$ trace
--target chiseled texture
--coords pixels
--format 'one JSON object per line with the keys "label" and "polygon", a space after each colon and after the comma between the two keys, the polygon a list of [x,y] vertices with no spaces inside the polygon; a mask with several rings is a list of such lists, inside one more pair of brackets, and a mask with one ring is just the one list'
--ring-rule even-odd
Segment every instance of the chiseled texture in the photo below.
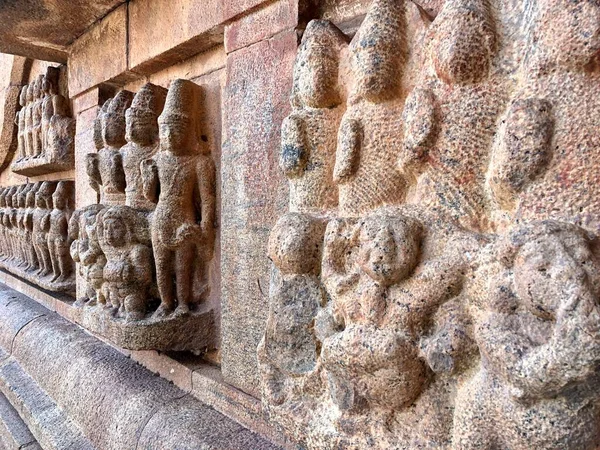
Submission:
{"label": "chiseled texture", "polygon": [[39,305],[31,299],[3,287],[0,291],[0,330],[6,330],[1,334],[0,349],[5,357],[0,363],[0,391],[9,396],[12,404],[17,405],[27,424],[44,448],[61,449],[155,449],[170,448],[193,449],[276,449],[273,445],[178,389],[162,378],[156,376],[113,348]]}
{"label": "chiseled texture", "polygon": [[[600,397],[597,391],[600,365],[600,273],[598,168],[600,164],[600,4],[594,0],[464,0],[424,1],[372,0],[364,20],[348,45],[330,45],[327,52],[311,52],[315,33],[336,30],[323,20],[309,23],[296,59],[292,100],[305,99],[299,92],[320,92],[330,105],[330,116],[321,116],[318,129],[301,118],[306,102],[283,122],[281,167],[290,180],[290,208],[271,229],[268,252],[272,265],[266,332],[258,348],[263,404],[272,419],[305,449],[490,449],[594,450],[600,441]],[[323,154],[334,128],[338,135],[335,162],[319,165],[319,177],[306,178],[314,150]],[[325,77],[338,68],[337,84]],[[322,76],[321,91],[308,90]],[[326,203],[319,195],[322,191],[331,194]],[[344,111],[340,122],[332,111]]]}

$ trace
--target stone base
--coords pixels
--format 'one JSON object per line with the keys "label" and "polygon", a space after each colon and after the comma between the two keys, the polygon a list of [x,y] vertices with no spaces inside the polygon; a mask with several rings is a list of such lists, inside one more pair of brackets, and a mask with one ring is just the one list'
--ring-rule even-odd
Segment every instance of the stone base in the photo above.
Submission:
{"label": "stone base", "polygon": [[42,449],[29,429],[4,395],[0,394],[0,448],[11,449],[36,450]]}
{"label": "stone base", "polygon": [[75,278],[70,278],[69,280],[61,282],[52,282],[51,280],[53,276],[52,274],[42,277],[35,273],[37,271],[33,270],[27,271],[11,262],[4,259],[0,259],[0,269],[3,269],[19,277],[44,289],[49,291],[68,294],[74,296],[76,291],[76,287]]}
{"label": "stone base", "polygon": [[212,309],[203,309],[185,314],[172,314],[166,317],[158,319],[150,316],[142,320],[127,321],[123,318],[113,316],[110,310],[99,306],[85,306],[75,309],[75,321],[88,330],[106,339],[119,347],[131,350],[186,351],[194,352],[198,354],[215,348],[215,316]]}
{"label": "stone base", "polygon": [[57,161],[56,159],[47,155],[45,156],[32,157],[14,162],[11,166],[12,171],[21,175],[28,176],[37,176],[57,172],[70,170],[74,168],[74,161],[71,159],[64,161]]}

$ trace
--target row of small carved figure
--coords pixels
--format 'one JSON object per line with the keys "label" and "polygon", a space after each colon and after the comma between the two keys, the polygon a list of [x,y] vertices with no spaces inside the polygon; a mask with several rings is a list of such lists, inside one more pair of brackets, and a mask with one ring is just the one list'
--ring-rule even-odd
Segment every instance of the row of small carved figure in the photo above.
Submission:
{"label": "row of small carved figure", "polygon": [[73,263],[69,255],[69,246],[68,225],[71,215],[73,200],[73,182],[66,181],[54,182],[45,181],[4,188],[0,189],[0,254],[8,266],[19,268],[26,272],[30,272],[42,278],[50,277],[50,283],[60,283],[70,281],[73,275]]}
{"label": "row of small carved figure", "polygon": [[281,218],[272,231],[268,253],[274,264],[267,328],[259,352],[265,400],[275,411],[287,408],[298,413],[303,407],[313,415],[333,401],[343,416],[368,427],[369,415],[376,411],[392,414],[419,403],[421,394],[435,383],[436,375],[446,374],[441,383],[456,383],[461,373],[467,376],[448,406],[440,392],[433,408],[454,408],[454,421],[439,427],[451,430],[454,448],[521,448],[525,441],[533,448],[561,448],[575,428],[578,432],[576,448],[588,448],[600,438],[598,376],[600,364],[600,264],[596,237],[576,225],[553,221],[535,222],[521,226],[503,237],[478,235],[448,226],[413,208],[381,209],[362,219],[322,219],[294,212]]}
{"label": "row of small carved figure", "polygon": [[58,68],[50,67],[45,75],[41,74],[31,83],[21,88],[20,99],[21,110],[16,115],[15,122],[18,127],[18,147],[15,162],[19,163],[31,160],[48,159],[48,162],[57,160],[72,159],[74,148],[75,120],[70,117],[70,110],[68,100],[58,93]]}
{"label": "row of small carved figure", "polygon": [[[206,287],[203,273],[212,257],[216,211],[215,167],[209,146],[202,137],[202,88],[191,81],[178,79],[173,81],[168,89],[148,83],[133,96],[132,92],[121,91],[103,105],[95,123],[94,138],[98,152],[87,155],[87,171],[91,185],[100,195],[100,204],[79,212],[80,233],[97,222],[101,230],[80,237],[85,257],[78,256],[91,288],[88,297],[98,302],[123,306],[129,318],[143,317],[142,296],[150,291],[148,273],[156,273],[156,283],[161,304],[155,315],[160,317],[175,310],[185,314]],[[104,273],[104,288],[99,287],[101,267]]]}
{"label": "row of small carved figure", "polygon": [[[590,17],[598,17],[600,9],[593,3],[567,5],[557,1],[539,2],[535,20],[523,22],[536,44],[524,46],[527,56],[518,59],[520,74],[513,79],[494,66],[505,43],[499,42],[492,5],[488,0],[462,0],[441,2],[434,20],[423,12],[423,43],[409,43],[408,10],[418,8],[412,2],[395,0],[374,0],[364,21],[352,41],[329,21],[317,20],[308,23],[296,60],[291,100],[293,111],[283,123],[280,166],[290,181],[290,211],[307,212],[337,209],[342,216],[357,216],[387,204],[425,204],[444,213],[449,218],[474,231],[495,229],[490,222],[505,220],[507,216],[520,214],[528,219],[540,219],[553,208],[539,208],[546,192],[553,191],[566,205],[560,218],[574,217],[594,206],[595,186],[562,182],[566,178],[578,176],[572,159],[578,158],[572,136],[578,136],[577,147],[590,152],[597,143],[593,134],[580,131],[596,127],[597,103],[585,102],[587,90],[597,87],[597,37],[600,25]],[[578,31],[579,21],[562,21],[562,8],[590,18],[590,33]],[[570,29],[556,36],[547,22],[553,20]],[[573,85],[571,98],[564,97],[563,84]],[[562,81],[547,82],[545,77],[549,72]],[[584,220],[596,223],[595,216]]]}

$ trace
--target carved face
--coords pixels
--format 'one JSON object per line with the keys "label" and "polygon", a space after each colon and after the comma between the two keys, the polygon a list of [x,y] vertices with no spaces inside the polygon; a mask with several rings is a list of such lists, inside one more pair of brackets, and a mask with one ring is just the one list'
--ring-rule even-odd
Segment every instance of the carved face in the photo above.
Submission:
{"label": "carved face", "polygon": [[158,135],[158,130],[157,117],[152,111],[145,109],[139,109],[132,106],[126,112],[126,140],[129,142],[133,142],[142,145],[147,145],[155,142]]}
{"label": "carved face", "polygon": [[110,217],[104,221],[104,238],[108,244],[114,247],[121,247],[127,244],[127,228],[123,220],[116,217]]}
{"label": "carved face", "polygon": [[292,213],[284,216],[279,220],[271,232],[268,248],[270,258],[282,273],[304,274],[317,271],[319,267],[324,228],[322,223],[305,215]]}
{"label": "carved face", "polygon": [[45,94],[50,93],[51,89],[51,84],[49,80],[45,75],[42,79],[41,88],[42,93]]}
{"label": "carved face", "polygon": [[580,236],[574,233],[569,235],[540,237],[523,245],[516,257],[513,270],[516,293],[534,315],[549,320],[554,320],[560,305],[568,301],[575,295],[580,295],[588,279],[588,273],[598,274],[599,268],[587,242]]}
{"label": "carved face", "polygon": [[433,60],[437,76],[448,84],[458,84],[476,82],[486,76],[490,66],[493,49],[495,43],[494,36],[486,15],[487,11],[455,6],[447,2],[448,7],[443,9],[436,19],[436,36],[433,47],[434,54]]}
{"label": "carved face", "polygon": [[121,146],[124,140],[125,132],[125,117],[119,112],[108,111],[101,115],[102,127],[102,133],[104,141],[107,145]]}
{"label": "carved face", "polygon": [[46,196],[42,193],[41,192],[37,192],[35,195],[35,203],[38,208],[46,208],[47,204],[47,200]]}
{"label": "carved face", "polygon": [[420,234],[419,229],[400,219],[379,217],[371,217],[366,219],[361,228],[360,240],[361,244],[358,263],[364,273],[378,283],[384,286],[390,286],[409,276],[416,266],[419,253],[420,241]]}
{"label": "carved face", "polygon": [[158,118],[160,140],[162,145],[173,153],[178,154],[187,154],[191,149],[194,136],[193,122],[190,116],[174,113],[169,113],[166,117],[162,115]]}
{"label": "carved face", "polygon": [[63,195],[62,196],[59,192],[55,192],[52,197],[53,199],[54,207],[57,209],[62,210],[66,208],[66,200]]}

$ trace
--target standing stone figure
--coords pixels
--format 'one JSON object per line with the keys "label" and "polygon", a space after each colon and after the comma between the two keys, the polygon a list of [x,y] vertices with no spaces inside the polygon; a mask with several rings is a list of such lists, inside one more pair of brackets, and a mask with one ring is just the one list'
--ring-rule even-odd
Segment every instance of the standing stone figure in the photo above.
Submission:
{"label": "standing stone figure", "polygon": [[18,142],[16,162],[22,160],[26,155],[26,126],[25,117],[27,102],[27,95],[28,85],[24,85],[20,91],[19,102],[21,109],[17,113],[15,119],[15,123],[18,128]]}
{"label": "standing stone figure", "polygon": [[69,253],[70,243],[68,232],[68,226],[72,210],[71,202],[73,197],[73,182],[64,181],[60,181],[57,186],[56,190],[52,196],[54,207],[49,216],[48,247],[50,253],[53,276],[52,281],[63,281],[71,276],[73,269],[72,264],[72,260]]}
{"label": "standing stone figure", "polygon": [[148,230],[148,223],[144,213],[125,206],[116,206],[103,209],[97,216],[97,235],[100,246],[106,258],[106,263],[103,270],[104,283],[103,290],[106,303],[111,306],[115,315],[125,313],[126,320],[138,320],[144,318],[146,311],[146,305],[153,276],[151,242]]}
{"label": "standing stone figure", "polygon": [[101,109],[100,118],[102,130],[103,148],[96,153],[87,154],[87,169],[92,187],[99,186],[101,196],[100,203],[107,205],[121,205],[125,203],[125,175],[123,169],[120,148],[126,144],[125,135],[126,128],[125,113],[131,104],[133,93],[122,90]]}
{"label": "standing stone figure", "polygon": [[164,107],[167,91],[168,90],[147,82],[136,94],[130,107],[126,112],[126,136],[127,144],[121,148],[122,162],[125,175],[126,186],[125,190],[126,200],[126,205],[131,207],[150,211],[155,208],[155,204],[147,199],[144,194],[140,163],[145,160],[154,156],[159,149],[158,130],[158,118]]}
{"label": "standing stone figure", "polygon": [[329,21],[313,20],[307,26],[294,68],[294,82],[291,100],[293,111],[282,123],[282,144],[280,158],[280,166],[289,180],[290,188],[290,212],[314,210],[335,209],[338,203],[338,194],[337,187],[333,180],[337,132],[343,111],[341,90],[338,85],[338,69],[341,50],[347,46],[347,37]]}
{"label": "standing stone figure", "polygon": [[26,199],[26,207],[23,218],[25,233],[25,237],[27,242],[28,262],[28,266],[25,270],[35,269],[39,269],[39,263],[33,242],[33,216],[35,209],[36,195],[40,188],[42,183],[37,181],[32,187],[27,194]]}
{"label": "standing stone figure", "polygon": [[25,120],[24,136],[25,146],[25,158],[29,158],[34,155],[33,136],[33,106],[35,85],[35,81],[27,85],[26,104],[24,116]]}
{"label": "standing stone figure", "polygon": [[271,232],[269,243],[269,255],[274,265],[271,282],[269,308],[269,316],[264,337],[258,349],[259,365],[263,382],[263,392],[269,403],[276,405],[282,404],[293,390],[291,384],[314,371],[317,366],[317,344],[313,330],[313,324],[319,310],[328,301],[319,277],[322,246],[325,222],[302,214],[291,213],[281,217]]}
{"label": "standing stone figure", "polygon": [[[192,292],[197,264],[207,262],[212,255],[215,215],[215,168],[208,146],[201,141],[200,119],[202,88],[188,80],[177,79],[172,82],[169,89],[164,110],[159,119],[160,150],[153,159],[142,161],[142,174],[146,197],[157,204],[151,225],[153,250],[155,255],[158,287],[162,303],[156,313],[159,318],[173,311],[176,306],[179,313],[187,313],[193,300]],[[204,247],[204,258],[196,257],[200,246]]]}
{"label": "standing stone figure", "polygon": [[43,151],[42,128],[42,110],[43,96],[42,87],[44,75],[40,74],[34,82],[34,86],[32,110],[32,136],[33,156],[36,157],[42,156]]}
{"label": "standing stone figure", "polygon": [[51,161],[64,162],[72,159],[74,154],[75,136],[75,119],[71,118],[70,115],[68,100],[64,97],[60,95],[54,95],[51,101],[53,114],[47,126],[46,135],[46,144],[45,153]]}
{"label": "standing stone figure", "polygon": [[32,237],[33,243],[40,266],[38,273],[41,276],[45,276],[52,272],[52,264],[48,244],[49,218],[52,202],[52,197],[55,187],[55,182],[44,181],[36,195],[36,207],[33,213],[33,218]]}
{"label": "standing stone figure", "polygon": [[343,117],[339,131],[334,176],[339,188],[339,206],[341,215],[354,216],[367,212],[385,204],[400,204],[405,198],[406,184],[402,174],[390,161],[401,146],[403,129],[402,116],[401,80],[407,54],[405,0],[374,0],[363,23],[350,45],[351,68],[354,84],[348,102],[348,108]]}

